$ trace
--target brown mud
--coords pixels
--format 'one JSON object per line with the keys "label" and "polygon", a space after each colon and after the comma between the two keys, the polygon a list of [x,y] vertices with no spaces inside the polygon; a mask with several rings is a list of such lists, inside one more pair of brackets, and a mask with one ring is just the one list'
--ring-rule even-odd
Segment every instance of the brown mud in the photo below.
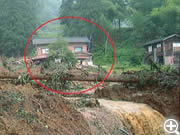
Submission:
{"label": "brown mud", "polygon": [[144,103],[150,106],[168,118],[172,118],[176,119],[180,121],[180,85],[173,89],[169,90],[161,90],[155,91],[154,89],[142,90],[138,90],[135,88],[130,89],[130,88],[123,87],[122,85],[117,85],[117,84],[110,87],[106,87],[101,89],[97,89],[95,92],[95,97],[108,99],[113,100],[127,101],[139,103]]}
{"label": "brown mud", "polygon": [[88,135],[92,135],[88,124],[81,113],[74,109],[70,103],[62,98],[62,96],[60,95],[53,94],[44,90],[40,91],[41,90],[34,89],[28,84],[24,86],[19,86],[21,85],[16,86],[10,83],[0,82],[0,134],[3,135],[73,135]]}
{"label": "brown mud", "polygon": [[[91,106],[89,108],[89,104],[84,104],[87,106],[83,107],[81,106],[78,110],[81,112],[88,122],[89,125],[91,129],[93,135],[166,135],[166,134],[163,128],[163,124],[165,120],[164,116],[158,112],[147,105],[143,104],[130,102],[120,101],[115,101],[102,99],[98,99],[99,104],[98,102],[99,107]],[[81,101],[82,103],[82,98],[65,98],[68,100],[72,103],[76,103]],[[92,101],[95,99],[91,98],[86,101]],[[98,103],[92,102],[90,103],[94,104]],[[83,102],[85,103],[84,99]]]}

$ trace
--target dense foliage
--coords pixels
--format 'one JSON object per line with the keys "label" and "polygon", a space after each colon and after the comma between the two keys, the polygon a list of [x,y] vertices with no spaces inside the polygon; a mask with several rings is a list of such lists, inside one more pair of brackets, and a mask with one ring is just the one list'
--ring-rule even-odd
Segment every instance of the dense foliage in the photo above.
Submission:
{"label": "dense foliage", "polygon": [[[95,22],[105,29],[114,41],[116,49],[116,64],[121,64],[128,63],[132,65],[140,65],[143,61],[143,43],[147,42],[147,41],[166,36],[176,33],[176,34],[180,34],[180,4],[179,0],[135,0],[97,0],[63,0],[60,9],[60,16],[74,16],[83,17],[91,20]],[[107,39],[103,33],[91,24],[82,21],[71,19],[72,20],[62,20],[61,24],[65,25],[64,30],[64,34],[67,36],[86,36],[92,39],[92,43],[91,50],[95,56],[94,60],[96,64],[104,64],[102,63],[110,64],[112,60],[112,52],[111,45],[107,43]]]}
{"label": "dense foliage", "polygon": [[37,21],[36,14],[36,5],[37,1],[35,0],[30,0],[32,1],[26,0],[21,1],[17,0],[1,0],[0,3],[1,8],[0,9],[0,54],[2,55],[18,57],[23,55],[24,51],[25,44],[27,39],[33,31],[37,25],[38,19]]}
{"label": "dense foliage", "polygon": [[178,23],[180,20],[180,4],[179,0],[156,0],[152,1],[146,0],[140,0],[136,1],[136,2],[132,0],[131,5],[130,15],[130,19],[133,25],[134,29],[133,36],[140,41],[143,42],[157,38],[158,38],[170,35],[175,33],[178,34],[180,33],[180,24]]}
{"label": "dense foliage", "polygon": [[[132,65],[138,65],[143,63],[143,55],[144,51],[142,45],[147,41],[171,35],[175,33],[180,34],[180,0],[52,0],[54,1],[48,0],[25,0],[21,1],[15,0],[1,0],[0,3],[0,54],[2,55],[18,57],[23,55],[23,51],[27,38],[36,27],[38,23],[43,23],[48,20],[52,19],[59,16],[74,16],[86,18],[93,21],[98,24],[104,29],[106,30],[113,40],[116,50],[116,64],[121,65],[125,64]],[[56,37],[60,35],[69,36],[86,36],[92,40],[92,43],[90,47],[95,64],[104,64],[109,65],[112,61],[112,50],[111,46],[103,32],[91,24],[83,21],[72,19],[65,19],[63,20],[54,22],[48,24],[39,30],[37,34],[41,37]]]}
{"label": "dense foliage", "polygon": [[[58,66],[62,66],[68,70],[70,68],[71,68],[75,65],[76,61],[76,59],[74,55],[67,47],[68,43],[62,38],[59,37],[57,41],[54,43],[48,46],[48,47],[50,51],[48,58],[44,64],[44,68],[46,68],[51,71],[57,70],[58,68]],[[64,63],[62,64],[56,64],[58,63]],[[55,62],[56,61],[58,62]]]}
{"label": "dense foliage", "polygon": [[[115,4],[117,0],[111,0],[113,1],[107,0],[90,0],[92,1],[86,0],[77,0],[79,1],[71,0],[64,0],[62,3],[60,12],[60,16],[73,16],[86,18],[97,23],[98,24],[107,31],[111,31],[113,28],[111,24],[115,21],[113,20],[118,19],[119,24],[121,22],[121,18],[124,18],[121,13],[121,9],[125,7],[119,3]],[[102,32],[91,24],[84,21],[77,20],[73,19],[66,19],[60,23],[65,25],[64,32],[64,34],[68,36],[88,36],[88,37],[92,36],[94,42],[98,43],[102,43],[106,39],[105,35],[102,34]]]}
{"label": "dense foliage", "polygon": [[48,80],[46,83],[47,86],[51,88],[57,90],[68,89],[71,83],[70,81],[65,80],[63,79],[69,77],[68,71],[72,69],[72,68],[76,63],[77,62],[75,57],[73,53],[67,48],[68,43],[62,38],[59,37],[57,41],[49,46],[50,51],[48,59],[41,65],[42,71],[43,74],[47,74],[51,73],[52,80]]}
{"label": "dense foliage", "polygon": [[[59,15],[59,7],[61,0],[39,0],[40,2],[38,10],[38,12],[36,13],[41,23],[45,23],[45,22],[54,18],[57,18]],[[61,35],[62,35],[62,30],[61,32],[62,26],[58,24],[60,24],[60,22],[58,20],[56,21],[49,23],[41,28],[42,29],[38,30],[38,33],[37,31],[39,37],[54,37]]]}

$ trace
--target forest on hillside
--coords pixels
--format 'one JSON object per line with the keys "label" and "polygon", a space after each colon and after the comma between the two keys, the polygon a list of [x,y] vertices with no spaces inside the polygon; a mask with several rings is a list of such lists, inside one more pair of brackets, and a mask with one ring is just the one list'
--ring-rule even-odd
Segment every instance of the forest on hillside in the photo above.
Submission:
{"label": "forest on hillside", "polygon": [[[19,57],[23,56],[25,44],[28,38],[35,28],[44,22],[55,17],[70,16],[74,16],[86,18],[100,25],[105,30],[106,30],[113,40],[116,50],[116,65],[138,65],[143,64],[144,54],[143,44],[147,41],[167,36],[175,33],[180,34],[180,0],[135,0],[83,0],[45,0],[47,1],[39,0],[25,0],[21,1],[15,0],[0,0],[0,7],[0,55],[11,57]],[[95,64],[105,64],[110,65],[112,62],[112,47],[107,41],[107,37],[99,30],[91,24],[81,21],[71,19],[73,20],[64,20],[59,22],[55,22],[47,26],[39,31],[35,36],[42,37],[42,36],[49,37],[54,37],[60,34],[62,36],[86,36],[92,40],[91,52],[93,53],[93,60]],[[33,51],[33,47],[31,45],[28,52]]]}

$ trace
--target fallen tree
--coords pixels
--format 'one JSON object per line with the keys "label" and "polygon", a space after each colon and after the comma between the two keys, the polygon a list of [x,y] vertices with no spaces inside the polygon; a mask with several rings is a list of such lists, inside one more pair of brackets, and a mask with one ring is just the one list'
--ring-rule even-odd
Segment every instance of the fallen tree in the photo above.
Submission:
{"label": "fallen tree", "polygon": [[[64,78],[63,79],[63,80],[74,81],[90,81],[97,82],[95,81],[99,82],[102,81],[105,77],[107,75],[102,75],[98,76],[100,75],[91,74],[87,75],[77,74],[69,74],[68,77]],[[128,77],[124,75],[114,76],[116,75],[111,75],[104,81],[107,82],[116,82],[133,83],[139,83],[140,81],[137,77],[133,76],[128,76]],[[0,73],[0,79],[18,79],[21,75],[22,77],[22,74],[10,73]],[[50,80],[52,79],[51,75],[46,75],[34,74],[36,75],[32,75],[38,80]],[[32,80],[31,76],[29,79]]]}

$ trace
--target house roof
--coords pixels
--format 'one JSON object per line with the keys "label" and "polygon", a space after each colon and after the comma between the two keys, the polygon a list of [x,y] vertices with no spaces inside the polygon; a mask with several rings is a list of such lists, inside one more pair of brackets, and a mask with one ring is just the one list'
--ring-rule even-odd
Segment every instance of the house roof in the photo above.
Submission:
{"label": "house roof", "polygon": [[[35,38],[32,40],[33,44],[41,45],[44,44],[51,44],[55,42],[56,42],[57,39],[55,38]],[[80,43],[78,42],[83,43],[88,43],[91,41],[86,37],[65,37],[64,39],[69,43]]]}
{"label": "house roof", "polygon": [[180,37],[180,35],[176,34],[172,34],[174,35],[171,35],[167,37],[162,38],[150,41],[144,44],[144,46],[148,46],[153,44],[160,43],[174,37]]}
{"label": "house roof", "polygon": [[89,43],[91,41],[86,37],[67,37],[64,39],[68,41],[66,42],[73,43],[71,42],[76,42]]}

